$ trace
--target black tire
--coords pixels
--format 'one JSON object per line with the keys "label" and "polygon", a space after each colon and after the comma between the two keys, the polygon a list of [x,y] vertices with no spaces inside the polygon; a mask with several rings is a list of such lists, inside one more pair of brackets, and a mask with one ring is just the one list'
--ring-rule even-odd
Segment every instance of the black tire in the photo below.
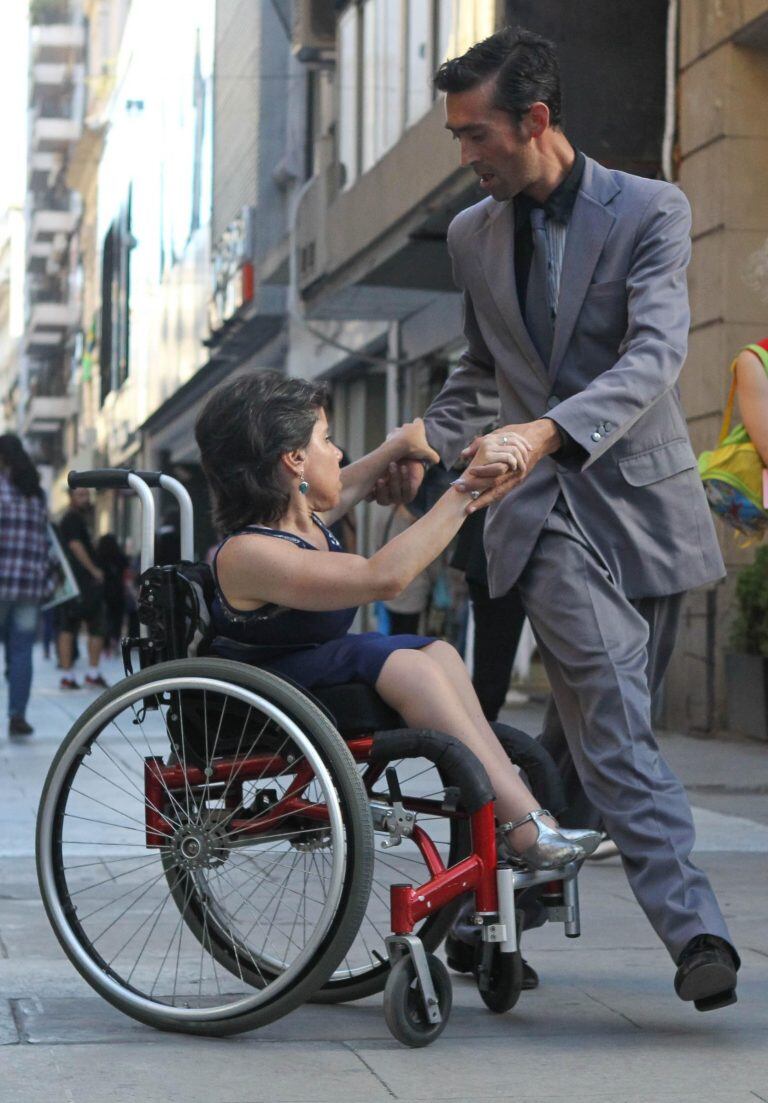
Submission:
{"label": "black tire", "polygon": [[[519,949],[512,953],[502,953],[499,948],[499,944],[488,944],[480,943],[476,948],[476,972],[480,996],[488,1009],[497,1014],[503,1013],[515,1006],[523,989],[523,966],[522,955]],[[480,979],[481,960],[484,948],[488,945],[492,946],[491,959],[487,975],[481,986]]]}
{"label": "black tire", "polygon": [[[384,989],[391,969],[382,940],[391,932],[388,912],[386,922],[373,920],[373,912],[390,883],[403,882],[417,884],[431,879],[426,864],[416,865],[411,857],[406,857],[405,873],[395,872],[392,864],[397,862],[401,849],[381,850],[382,837],[376,836],[377,844],[374,850],[374,887],[358,937],[357,947],[366,935],[378,937],[381,948],[380,958],[352,977],[344,974],[344,963],[312,998],[312,1002],[332,1004],[357,1000],[379,993]],[[465,899],[460,897],[421,922],[414,930],[428,952],[435,952],[448,934]],[[420,759],[406,759],[395,762],[406,808],[409,795],[409,770],[413,771],[427,789],[438,793],[438,799],[443,800],[445,782],[437,767]],[[443,855],[446,866],[452,866],[469,855],[471,847],[470,823],[468,818],[442,818],[448,835]],[[404,842],[400,845],[405,850],[410,845],[412,854],[419,854],[412,845]],[[417,817],[417,821],[423,826],[430,821]]]}
{"label": "black tire", "polygon": [[[255,1028],[277,1019],[310,998],[343,959],[357,933],[366,908],[373,868],[373,835],[366,795],[350,752],[326,716],[298,690],[266,672],[228,660],[192,659],[160,664],[125,679],[98,698],[73,726],[54,758],[43,790],[37,824],[37,865],[41,892],[48,916],[64,950],[83,977],[112,1004],[133,1017],[156,1028],[198,1034],[225,1035]],[[284,970],[262,975],[258,987],[241,975],[236,986],[231,971],[224,983],[211,962],[218,990],[190,1008],[188,996],[176,993],[176,983],[197,984],[196,978],[189,982],[179,964],[186,915],[158,904],[129,938],[143,943],[133,971],[125,975],[96,943],[112,928],[119,932],[120,915],[97,937],[94,929],[102,923],[91,918],[108,907],[118,907],[119,896],[86,912],[82,893],[108,893],[121,873],[82,888],[79,881],[104,874],[84,874],[83,869],[112,861],[145,861],[159,870],[149,886],[167,885],[172,839],[153,850],[147,846],[143,821],[146,810],[143,782],[137,784],[132,774],[139,768],[134,757],[124,750],[120,738],[135,752],[131,737],[139,738],[128,725],[126,736],[116,718],[127,716],[129,725],[138,725],[150,750],[168,766],[186,753],[171,722],[174,700],[201,700],[207,718],[209,696],[223,701],[221,729],[227,701],[237,702],[248,711],[239,742],[253,716],[267,717],[258,734],[266,733],[265,754],[276,754],[274,739],[281,736],[291,752],[288,762],[304,763],[314,785],[328,811],[330,827],[321,829],[333,845],[327,899],[316,900],[319,922],[313,927],[304,904],[305,943]],[[240,837],[234,851],[225,826],[232,820],[223,801],[238,769],[233,767],[227,776],[217,820],[212,813],[214,783],[201,781],[195,794],[191,783],[174,798],[169,789],[168,824],[178,819],[182,835],[196,827],[200,836],[214,823],[202,852],[210,861],[195,871],[205,878],[208,892],[216,880],[219,865],[234,880],[237,865],[224,866],[230,853],[250,860],[251,841]],[[140,960],[154,931],[171,917],[179,930],[175,969],[173,997],[140,987],[136,977],[155,971]],[[291,835],[317,839],[322,831],[282,825],[280,840],[267,849],[278,850],[278,859],[268,859],[271,871],[278,863],[281,846],[298,850],[312,849],[291,843]],[[94,837],[82,841],[90,860],[73,865],[70,860],[82,840],[70,840],[72,821],[86,821],[85,833]],[[132,841],[119,844],[134,849],[127,858],[113,859],[114,850],[97,860],[117,828]],[[196,934],[197,957],[202,959],[201,949],[214,953],[210,929]],[[148,892],[140,886],[153,875],[139,873],[140,893],[136,905],[139,918],[150,904],[138,904]],[[256,753],[250,733],[248,746],[235,754],[230,746],[223,761]],[[100,787],[108,773],[117,799],[105,800]],[[87,809],[108,808],[87,817],[69,810],[81,810],[85,796],[92,802]],[[178,884],[189,883],[190,870],[179,868]],[[287,891],[287,874],[274,912],[275,917]],[[161,707],[144,714],[141,704],[153,701]],[[266,883],[265,894],[274,886],[265,873],[258,884]],[[175,897],[169,881],[162,899]],[[214,744],[210,760],[222,761]],[[117,764],[112,783],[109,761]],[[88,762],[94,749],[105,752]],[[94,832],[88,821],[104,825]],[[138,866],[126,874],[135,880]],[[153,725],[148,740],[143,727]],[[275,888],[270,897],[270,908],[278,892]],[[172,950],[170,941],[161,968]],[[146,755],[139,754],[142,772]],[[297,772],[298,764],[284,770]],[[90,781],[93,773],[103,781]],[[269,929],[269,916],[261,922]]]}
{"label": "black tire", "polygon": [[441,1015],[441,1021],[435,1024],[429,1022],[417,983],[412,957],[408,954],[398,960],[389,973],[384,990],[384,1014],[387,1025],[395,1038],[409,1047],[418,1048],[431,1044],[445,1030],[452,1005],[452,988],[449,974],[443,962],[432,954],[427,954],[427,960]]}

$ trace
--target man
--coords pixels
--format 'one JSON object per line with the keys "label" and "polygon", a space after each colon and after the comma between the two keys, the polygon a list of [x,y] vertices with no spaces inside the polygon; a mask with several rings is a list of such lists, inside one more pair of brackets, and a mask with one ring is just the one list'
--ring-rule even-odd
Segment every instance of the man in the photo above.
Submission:
{"label": "man", "polygon": [[70,505],[60,521],[59,530],[62,545],[68,558],[80,591],[80,596],[62,605],[59,611],[58,651],[62,672],[60,687],[65,690],[81,688],[72,674],[75,639],[84,621],[88,634],[88,648],[89,668],[85,677],[86,686],[104,688],[107,684],[99,669],[105,634],[104,574],[98,566],[86,518],[91,508],[89,489],[84,488],[69,490]]}
{"label": "man", "polygon": [[[446,96],[446,126],[459,143],[462,165],[471,166],[488,197],[456,216],[447,235],[457,284],[464,291],[467,351],[425,416],[429,441],[448,468],[477,449],[467,441],[498,414],[502,428],[494,434],[502,446],[513,432],[531,448],[525,472],[467,484],[473,495],[492,502],[485,530],[491,596],[505,594],[516,583],[539,645],[576,773],[590,804],[619,848],[634,893],[677,965],[675,991],[702,1011],[733,1004],[739,959],[706,876],[689,860],[695,836],[687,796],[658,751],[651,728],[650,696],[661,680],[673,648],[683,590],[716,581],[724,571],[675,386],[685,356],[689,316],[685,271],[690,255],[688,202],[676,186],[608,170],[573,149],[562,130],[559,73],[553,45],[528,31],[506,29],[441,66],[434,83]],[[386,500],[399,492],[394,485],[378,495]]]}

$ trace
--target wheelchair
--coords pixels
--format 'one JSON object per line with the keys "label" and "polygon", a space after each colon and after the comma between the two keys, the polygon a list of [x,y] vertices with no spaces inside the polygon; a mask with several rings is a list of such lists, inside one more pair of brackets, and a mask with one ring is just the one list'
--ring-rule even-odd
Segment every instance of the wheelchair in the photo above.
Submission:
{"label": "wheelchair", "polygon": [[[95,700],[67,733],[49,769],[37,814],[36,849],[39,886],[48,917],[65,954],[87,982],[121,1012],[155,1028],[201,1035],[226,1035],[267,1025],[308,1000],[335,1004],[383,991],[384,1015],[393,1036],[408,1046],[424,1046],[439,1036],[448,1021],[452,1000],[449,972],[435,953],[467,901],[477,930],[474,971],[484,1004],[497,1014],[513,1008],[522,990],[520,894],[536,890],[543,918],[563,923],[566,937],[579,936],[578,863],[545,873],[498,860],[491,785],[481,764],[461,742],[439,732],[411,730],[368,686],[354,684],[309,692],[261,668],[210,654],[211,569],[192,562],[192,502],[181,483],[161,473],[111,469],[69,474],[69,487],[133,490],[143,505],[139,603],[140,637],[122,640],[126,677]],[[498,723],[494,730],[513,761],[524,768],[537,799],[557,813],[563,803],[556,769],[542,748],[523,733]],[[154,496],[157,487],[175,495],[181,511],[181,563],[154,566]]]}

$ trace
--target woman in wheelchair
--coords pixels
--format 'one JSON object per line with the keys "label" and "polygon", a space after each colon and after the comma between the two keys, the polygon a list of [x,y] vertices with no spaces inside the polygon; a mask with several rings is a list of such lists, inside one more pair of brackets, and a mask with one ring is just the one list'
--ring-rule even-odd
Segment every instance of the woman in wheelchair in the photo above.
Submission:
{"label": "woman in wheelchair", "polygon": [[[463,660],[449,643],[419,635],[386,636],[373,632],[356,634],[349,631],[359,604],[395,597],[448,545],[473,507],[459,489],[451,486],[423,517],[369,558],[343,552],[328,527],[369,494],[378,478],[402,459],[438,460],[418,419],[393,432],[381,446],[346,468],[340,468],[341,453],[331,439],[326,413],[327,396],[323,386],[270,373],[260,373],[228,383],[213,394],[197,420],[196,435],[212,496],[215,523],[223,537],[212,563],[217,592],[212,611],[218,655],[255,663],[308,689],[357,681],[366,683],[413,728],[434,728],[462,740],[484,765],[494,789],[501,847],[536,869],[557,868],[592,851],[601,838],[597,832],[558,828],[550,814],[539,808],[484,717]],[[528,446],[516,438],[501,452],[483,444],[471,466],[499,464],[497,471],[524,471]]]}

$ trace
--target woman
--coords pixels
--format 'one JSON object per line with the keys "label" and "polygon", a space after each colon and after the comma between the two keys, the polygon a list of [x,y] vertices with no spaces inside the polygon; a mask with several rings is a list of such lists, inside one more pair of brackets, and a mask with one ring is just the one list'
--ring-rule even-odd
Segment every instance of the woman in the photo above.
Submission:
{"label": "woman", "polygon": [[[738,401],[742,419],[750,439],[758,452],[764,464],[768,467],[768,369],[755,351],[745,348],[738,354],[735,367]],[[748,260],[745,281],[762,299],[768,301],[768,238],[762,246],[752,254]],[[768,339],[753,342],[768,353]]]}
{"label": "woman", "polygon": [[51,569],[51,552],[47,526],[48,522],[45,497],[37,470],[15,434],[2,434],[0,438],[0,638],[4,644],[6,669],[9,689],[9,735],[13,737],[30,736],[34,730],[25,718],[32,682],[32,650],[36,636],[40,604],[47,592]]}
{"label": "woman", "polygon": [[[377,478],[403,459],[437,460],[419,420],[404,426],[368,455],[341,470],[341,453],[330,437],[325,409],[328,400],[323,387],[269,373],[260,373],[233,381],[213,395],[197,420],[196,436],[213,499],[215,523],[224,537],[212,563],[218,593],[212,610],[219,654],[243,657],[242,645],[249,645],[248,655],[264,668],[289,677],[307,688],[358,681],[367,683],[414,728],[434,728],[456,737],[468,746],[485,766],[495,792],[500,841],[535,868],[554,868],[585,855],[600,838],[595,832],[557,830],[551,816],[539,809],[485,719],[463,663],[451,645],[419,635],[348,634],[358,604],[394,598],[446,547],[473,506],[459,488],[452,485],[426,514],[368,559],[343,552],[328,527],[371,491]],[[472,463],[486,475],[524,469],[528,446],[517,438],[502,445],[489,439]]]}
{"label": "woman", "polygon": [[[745,347],[738,355],[735,367],[739,407],[744,426],[764,465],[768,466],[768,371],[756,352]],[[754,343],[768,353],[768,339]]]}

